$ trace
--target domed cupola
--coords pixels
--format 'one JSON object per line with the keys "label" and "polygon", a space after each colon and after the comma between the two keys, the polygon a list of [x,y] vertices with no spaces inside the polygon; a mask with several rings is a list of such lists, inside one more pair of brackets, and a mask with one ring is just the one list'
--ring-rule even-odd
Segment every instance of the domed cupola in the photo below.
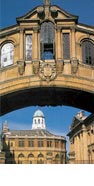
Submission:
{"label": "domed cupola", "polygon": [[34,114],[33,118],[32,129],[46,129],[45,122],[45,117],[42,111],[41,110],[37,110]]}

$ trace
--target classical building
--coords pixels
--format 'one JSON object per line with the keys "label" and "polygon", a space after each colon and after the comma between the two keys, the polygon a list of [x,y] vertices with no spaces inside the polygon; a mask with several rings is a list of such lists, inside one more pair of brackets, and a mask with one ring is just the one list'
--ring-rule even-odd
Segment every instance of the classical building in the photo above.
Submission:
{"label": "classical building", "polygon": [[8,128],[7,121],[3,126],[2,136],[3,140],[3,152],[5,152],[5,163],[10,164],[15,164],[13,163],[20,164],[65,164],[66,162],[66,141],[65,137],[53,134],[46,130],[45,117],[42,111],[38,110],[34,113],[32,127],[32,130],[9,130]]}
{"label": "classical building", "polygon": [[70,128],[70,132],[68,134],[70,142],[70,146],[69,159],[69,163],[79,164],[88,164],[86,163],[94,164],[94,114],[89,115],[88,117],[86,116],[85,115],[84,111],[80,111],[73,119],[73,120],[72,124]]}
{"label": "classical building", "polygon": [[[17,17],[17,24],[0,30],[0,50],[1,48],[0,57],[0,96],[2,108],[0,110],[0,115],[10,112],[10,111],[28,106],[35,105],[68,105],[83,109],[93,113],[94,107],[94,41],[94,26],[83,24],[78,22],[78,16],[70,14],[58,6],[51,4],[50,0],[44,0],[42,5],[35,7],[29,12],[21,17]],[[88,105],[85,100],[85,97],[88,97]]]}
{"label": "classical building", "polygon": [[2,145],[3,147],[2,140],[2,135],[0,133],[0,164],[4,164],[5,162],[5,152],[2,152]]}

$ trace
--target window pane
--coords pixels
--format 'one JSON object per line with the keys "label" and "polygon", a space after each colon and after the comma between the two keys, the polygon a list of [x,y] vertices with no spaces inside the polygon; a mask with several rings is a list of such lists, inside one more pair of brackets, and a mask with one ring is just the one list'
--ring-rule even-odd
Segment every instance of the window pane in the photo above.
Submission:
{"label": "window pane", "polygon": [[24,141],[19,141],[19,147],[24,147]]}
{"label": "window pane", "polygon": [[28,146],[30,147],[34,147],[34,141],[28,141]]}
{"label": "window pane", "polygon": [[14,45],[12,43],[8,43],[4,45],[1,50],[1,67],[5,67],[9,65],[13,64],[14,52]]}
{"label": "window pane", "polygon": [[45,22],[41,25],[40,38],[40,45],[41,59],[54,59],[55,55],[53,54],[55,53],[54,48],[55,34],[54,24],[50,22]]}
{"label": "window pane", "polygon": [[82,60],[84,64],[93,65],[94,63],[94,44],[92,42],[88,41],[83,41],[82,46]]}
{"label": "window pane", "polygon": [[38,141],[38,147],[43,147],[43,141]]}
{"label": "window pane", "polygon": [[70,59],[70,37],[69,33],[63,33],[63,58],[66,59]]}
{"label": "window pane", "polygon": [[32,58],[32,35],[26,35],[26,60],[31,60]]}
{"label": "window pane", "polygon": [[47,141],[47,147],[52,147],[52,141]]}

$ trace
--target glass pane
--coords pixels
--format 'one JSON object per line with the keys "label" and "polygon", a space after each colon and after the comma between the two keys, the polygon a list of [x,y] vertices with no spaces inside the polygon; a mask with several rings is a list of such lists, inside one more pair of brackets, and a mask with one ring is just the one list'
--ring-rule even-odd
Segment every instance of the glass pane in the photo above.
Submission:
{"label": "glass pane", "polygon": [[31,60],[32,58],[32,35],[26,35],[26,60]]}
{"label": "glass pane", "polygon": [[1,67],[5,67],[9,65],[13,64],[14,52],[14,45],[12,43],[8,43],[4,45],[1,50]]}
{"label": "glass pane", "polygon": [[44,22],[41,26],[40,38],[40,42],[43,43],[53,43],[55,35],[55,32],[53,23],[49,22]]}

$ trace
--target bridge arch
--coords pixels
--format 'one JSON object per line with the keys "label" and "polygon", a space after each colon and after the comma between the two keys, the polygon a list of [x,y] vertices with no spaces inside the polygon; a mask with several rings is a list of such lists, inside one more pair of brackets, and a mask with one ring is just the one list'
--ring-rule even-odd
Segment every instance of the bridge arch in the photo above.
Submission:
{"label": "bridge arch", "polygon": [[[78,23],[78,16],[73,15],[65,11],[59,7],[51,5],[46,7],[46,5],[37,7],[25,15],[21,17],[17,18],[17,25],[12,26],[1,30],[0,37],[2,43],[11,40],[15,43],[15,51],[13,64],[9,66],[0,68],[0,100],[1,102],[0,115],[7,113],[22,107],[38,105],[42,106],[49,105],[55,106],[60,105],[66,105],[75,107],[80,108],[86,110],[90,112],[94,112],[94,69],[93,56],[91,59],[90,65],[83,63],[82,53],[81,48],[80,41],[86,38],[91,40],[94,42],[94,27]],[[44,43],[44,51],[49,50],[50,52],[55,51],[51,54],[55,53],[54,58],[46,59],[41,59],[40,34],[41,23],[47,22],[47,20],[53,24],[54,22],[55,35],[55,39],[49,43]],[[29,57],[31,58],[26,59],[26,52],[29,52]],[[30,41],[26,42],[27,35],[30,39],[31,37]],[[94,51],[94,44],[93,49]],[[51,47],[51,49],[48,48]]]}

